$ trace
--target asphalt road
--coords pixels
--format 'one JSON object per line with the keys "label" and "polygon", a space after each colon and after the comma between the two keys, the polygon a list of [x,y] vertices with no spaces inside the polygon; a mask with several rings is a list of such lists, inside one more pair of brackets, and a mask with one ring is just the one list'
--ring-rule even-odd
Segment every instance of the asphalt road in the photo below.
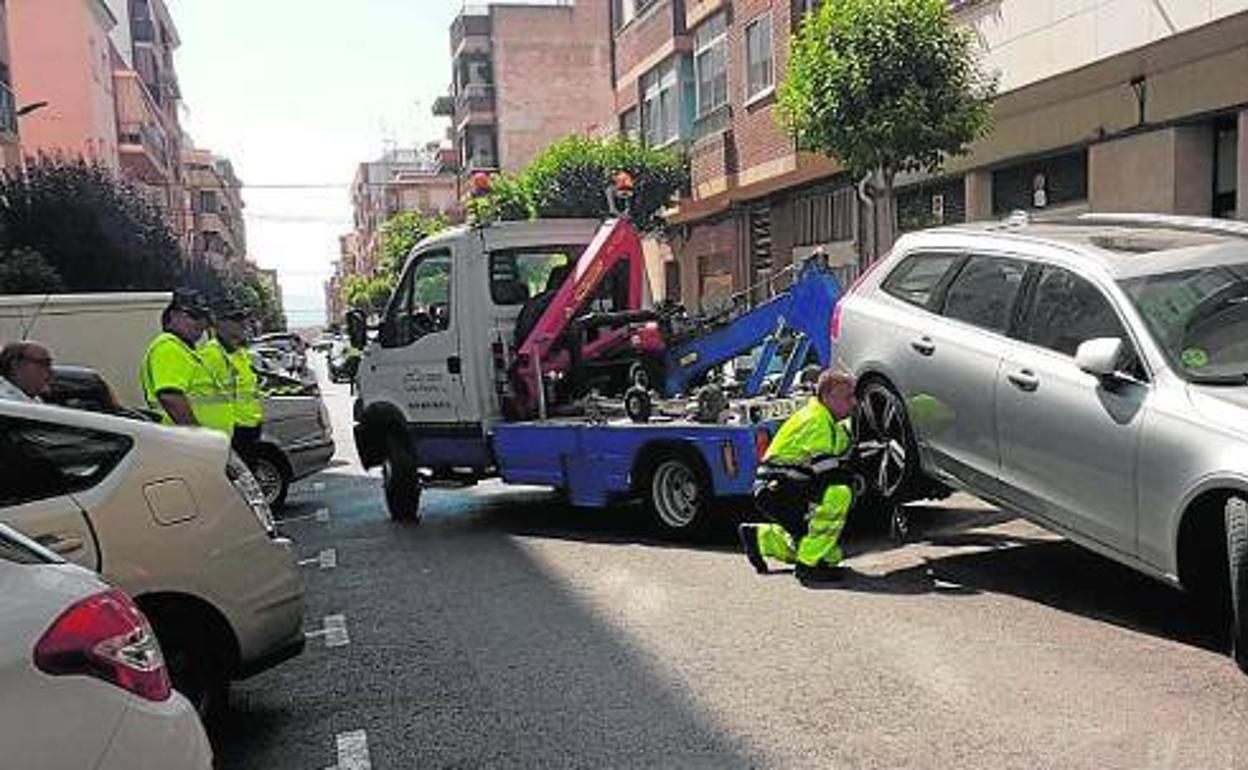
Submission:
{"label": "asphalt road", "polygon": [[[915,511],[915,542],[899,549],[878,536],[855,534],[847,542],[856,576],[836,588],[805,589],[787,573],[758,578],[739,555],[729,524],[698,543],[668,543],[654,537],[639,510],[584,511],[567,508],[550,492],[485,484],[472,490],[427,492],[420,526],[391,523],[384,510],[377,476],[360,471],[350,444],[350,400],[344,386],[326,386],[343,464],[295,487],[284,527],[311,561],[307,567],[309,650],[301,657],[234,687],[231,714],[214,734],[220,768],[359,768],[365,752],[373,768],[475,767],[1200,768],[1248,768],[1248,682],[1224,654],[1225,640],[1203,622],[1182,595],[965,497]],[[330,569],[315,560],[331,548],[337,563]]]}

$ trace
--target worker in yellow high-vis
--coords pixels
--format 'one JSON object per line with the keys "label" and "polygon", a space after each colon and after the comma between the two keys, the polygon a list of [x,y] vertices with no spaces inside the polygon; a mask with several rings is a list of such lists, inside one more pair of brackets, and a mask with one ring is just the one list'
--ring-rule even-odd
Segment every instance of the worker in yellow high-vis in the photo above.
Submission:
{"label": "worker in yellow high-vis", "polygon": [[815,397],[781,426],[756,472],[754,496],[758,509],[775,523],[741,525],[739,532],[746,556],[759,574],[768,573],[767,557],[795,566],[796,576],[802,580],[836,580],[842,576],[839,538],[854,498],[855,475],[847,465],[853,444],[850,416],[855,406],[855,383],[852,375],[825,370],[818,378]]}
{"label": "worker in yellow high-vis", "polygon": [[264,415],[259,380],[251,364],[250,353],[247,347],[247,310],[240,305],[229,303],[220,307],[215,314],[214,333],[200,345],[201,356],[222,382],[226,384],[230,395],[234,418],[233,447],[249,466],[253,465],[261,434]]}
{"label": "worker in yellow high-vis", "polygon": [[203,427],[217,430],[230,437],[233,433],[234,415],[228,388],[204,361],[196,347],[209,324],[211,316],[206,303],[200,294],[193,290],[181,289],[176,291],[170,304],[162,313],[162,332],[150,342],[140,366],[139,378],[149,407],[158,413],[165,424]]}

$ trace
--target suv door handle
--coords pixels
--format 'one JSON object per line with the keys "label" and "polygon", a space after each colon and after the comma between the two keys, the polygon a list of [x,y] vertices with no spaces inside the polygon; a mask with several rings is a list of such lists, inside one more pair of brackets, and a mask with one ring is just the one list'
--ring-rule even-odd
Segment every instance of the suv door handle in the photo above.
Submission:
{"label": "suv door handle", "polygon": [[84,544],[81,538],[74,536],[64,536],[53,534],[46,534],[34,538],[36,542],[51,551],[58,554],[66,554],[83,548]]}
{"label": "suv door handle", "polygon": [[1030,370],[1024,369],[1016,371],[1007,374],[1007,379],[1021,390],[1029,392],[1035,391],[1039,385],[1039,378]]}
{"label": "suv door handle", "polygon": [[911,347],[920,354],[926,356],[931,356],[934,352],[936,347],[929,337],[925,337],[911,342]]}
{"label": "suv door handle", "polygon": [[462,363],[460,356],[452,356],[447,358],[446,364],[448,372],[451,374],[457,375],[461,373]]}

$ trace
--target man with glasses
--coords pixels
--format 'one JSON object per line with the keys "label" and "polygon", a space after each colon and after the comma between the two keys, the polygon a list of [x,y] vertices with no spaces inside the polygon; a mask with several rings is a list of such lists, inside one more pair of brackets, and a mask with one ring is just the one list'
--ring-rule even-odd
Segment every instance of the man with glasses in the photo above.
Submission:
{"label": "man with glasses", "polygon": [[0,352],[0,399],[38,402],[48,393],[51,382],[52,357],[49,350],[38,342],[25,341],[6,344]]}
{"label": "man with glasses", "polygon": [[162,314],[163,331],[149,345],[140,368],[140,380],[149,407],[160,414],[164,424],[204,427],[217,430],[230,437],[233,433],[234,415],[230,390],[204,361],[196,347],[210,323],[210,313],[202,296],[196,290],[175,290],[172,301]]}

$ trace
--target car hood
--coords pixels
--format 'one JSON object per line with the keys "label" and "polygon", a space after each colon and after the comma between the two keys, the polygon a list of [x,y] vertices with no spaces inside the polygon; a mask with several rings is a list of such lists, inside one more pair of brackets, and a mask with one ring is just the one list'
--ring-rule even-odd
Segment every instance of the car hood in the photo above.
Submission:
{"label": "car hood", "polygon": [[1220,386],[1188,385],[1190,401],[1200,415],[1214,424],[1241,436],[1248,436],[1248,386]]}

